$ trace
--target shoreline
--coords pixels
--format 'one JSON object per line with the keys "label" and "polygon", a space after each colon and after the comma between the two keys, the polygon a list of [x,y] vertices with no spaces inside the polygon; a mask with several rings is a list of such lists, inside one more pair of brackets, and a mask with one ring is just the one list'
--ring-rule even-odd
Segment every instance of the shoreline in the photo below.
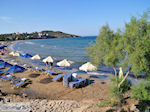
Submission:
{"label": "shoreline", "polygon": [[[91,77],[90,78],[91,74],[82,74],[78,75],[79,77],[86,78],[91,82],[90,84],[84,87],[80,88],[74,88],[64,87],[62,81],[54,82],[53,83],[52,78],[56,77],[56,75],[51,75],[49,76],[42,72],[38,71],[28,71],[28,70],[21,73],[17,73],[13,74],[13,76],[20,77],[24,77],[32,81],[32,83],[27,86],[23,88],[16,89],[12,89],[9,82],[0,82],[0,109],[11,106],[16,107],[16,109],[28,109],[27,111],[35,112],[39,112],[43,111],[48,112],[79,112],[106,111],[114,109],[114,110],[118,110],[122,107],[118,107],[114,106],[115,107],[107,106],[100,106],[101,103],[106,100],[106,101],[111,97],[110,94],[108,87],[111,83],[110,79],[108,78],[103,78]],[[0,58],[13,64],[17,63],[21,63],[25,65],[26,61],[24,61],[18,57],[14,57],[9,55],[10,54],[8,53],[12,51],[9,47],[6,55],[2,56]],[[128,104],[123,108],[127,109],[132,104],[138,103],[137,102],[137,101],[130,99],[127,100]],[[67,72],[60,70],[55,69],[56,71],[65,75]],[[104,72],[101,74],[106,76],[110,75],[110,73],[108,74]],[[14,43],[9,43],[12,44]]]}
{"label": "shoreline", "polygon": [[[19,77],[24,77],[29,79],[32,80],[32,84],[24,88],[13,90],[9,87],[11,85],[7,82],[0,82],[0,90],[8,95],[5,96],[1,95],[2,99],[7,101],[7,99],[8,99],[13,100],[11,101],[9,102],[13,102],[14,99],[15,102],[19,101],[24,102],[26,101],[33,102],[35,103],[37,99],[38,101],[39,102],[35,104],[36,106],[34,107],[37,107],[44,101],[47,100],[47,104],[53,104],[53,103],[59,106],[64,105],[62,106],[63,108],[65,104],[70,104],[70,106],[68,107],[71,112],[72,108],[72,105],[80,105],[76,107],[90,107],[94,104],[97,104],[98,102],[108,98],[109,94],[107,86],[110,82],[109,83],[109,79],[100,79],[92,78],[88,77],[90,76],[89,74],[79,75],[79,77],[82,77],[87,78],[95,82],[85,87],[76,89],[72,89],[67,87],[63,87],[62,82],[47,82],[47,79],[51,80],[51,79],[55,77],[56,76],[46,76],[48,75],[41,73],[43,72],[35,71],[26,71],[22,73],[18,73],[14,74],[14,76]],[[13,64],[14,64],[17,62],[21,62],[25,64],[19,57],[13,57],[8,54],[8,53],[12,51],[9,47],[6,55],[0,57],[5,60],[3,61],[7,61]],[[30,77],[31,74],[40,74],[40,76],[36,77]],[[58,70],[55,71],[60,72],[66,75],[66,72]],[[43,81],[44,82],[41,81],[45,79],[45,82]],[[34,109],[38,111],[38,108]],[[77,109],[72,109],[75,110],[80,108],[75,108]],[[14,60],[14,62],[10,61],[13,60]],[[56,112],[56,109],[52,110],[54,111],[55,110]],[[8,44],[12,44],[14,43],[10,43]],[[101,91],[102,89],[103,91],[103,92]],[[15,98],[18,97],[18,99]],[[33,107],[31,110],[33,109],[34,111]],[[41,109],[39,110],[40,112],[41,110]],[[51,107],[46,107],[49,108]],[[46,108],[41,108],[44,109]]]}

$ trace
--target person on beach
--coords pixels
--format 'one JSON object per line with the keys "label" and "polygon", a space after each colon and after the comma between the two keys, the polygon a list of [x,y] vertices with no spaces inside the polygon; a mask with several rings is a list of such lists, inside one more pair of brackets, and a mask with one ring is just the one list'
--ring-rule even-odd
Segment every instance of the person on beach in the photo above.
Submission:
{"label": "person on beach", "polygon": [[53,62],[50,62],[50,68],[51,70],[53,66]]}
{"label": "person on beach", "polygon": [[46,62],[46,66],[48,69],[48,62]]}

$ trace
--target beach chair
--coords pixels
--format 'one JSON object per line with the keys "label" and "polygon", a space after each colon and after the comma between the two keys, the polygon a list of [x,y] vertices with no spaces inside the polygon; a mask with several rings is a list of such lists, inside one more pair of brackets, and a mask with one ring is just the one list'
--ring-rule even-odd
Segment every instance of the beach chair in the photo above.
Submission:
{"label": "beach chair", "polygon": [[63,86],[69,87],[67,86],[69,86],[69,82],[72,81],[72,73],[67,73],[63,78]]}
{"label": "beach chair", "polygon": [[17,78],[12,80],[11,79],[10,84],[14,84],[17,83],[23,79],[24,78]]}
{"label": "beach chair", "polygon": [[59,74],[54,78],[53,77],[52,81],[56,81],[60,80],[63,76],[63,74]]}
{"label": "beach chair", "polygon": [[32,71],[36,70],[37,71],[42,71],[40,72],[46,71],[42,68],[36,67],[31,67],[30,70]]}
{"label": "beach chair", "polygon": [[58,69],[66,71],[72,70],[72,68],[70,67],[63,67]]}
{"label": "beach chair", "polygon": [[50,74],[55,74],[57,72],[55,71],[48,70],[44,71],[44,72],[49,75],[49,74],[52,75]]}
{"label": "beach chair", "polygon": [[8,74],[9,75],[5,75],[5,76],[0,78],[0,81],[7,81],[12,80],[16,77],[14,76],[12,76]]}
{"label": "beach chair", "polygon": [[23,67],[28,68],[32,68],[32,66],[31,65],[23,64]]}
{"label": "beach chair", "polygon": [[86,79],[82,78],[79,79],[75,81],[69,82],[69,87],[72,88],[79,88],[81,86],[85,86],[86,82]]}
{"label": "beach chair", "polygon": [[1,75],[0,78],[6,77],[6,76],[10,74],[3,74],[5,75]]}
{"label": "beach chair", "polygon": [[26,83],[27,79],[28,78],[21,78],[20,80],[15,83],[12,83],[13,88],[18,88],[22,86]]}

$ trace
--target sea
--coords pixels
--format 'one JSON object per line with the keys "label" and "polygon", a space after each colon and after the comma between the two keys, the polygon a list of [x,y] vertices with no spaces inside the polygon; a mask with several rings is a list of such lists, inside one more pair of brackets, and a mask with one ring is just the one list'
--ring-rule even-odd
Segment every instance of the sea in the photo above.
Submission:
{"label": "sea", "polygon": [[[96,39],[96,36],[84,36],[86,37],[81,37],[63,38],[45,39],[30,40],[16,41],[15,44],[13,44],[9,47],[13,50],[23,55],[26,53],[28,53],[32,55],[33,56],[37,54],[39,54],[42,59],[46,58],[48,56],[53,56],[51,57],[55,60],[54,63],[54,68],[59,69],[61,68],[55,64],[61,60],[66,59],[76,62],[67,69],[62,68],[61,70],[69,71],[72,72],[76,72],[78,71],[80,66],[85,63],[90,61],[88,54],[86,51],[86,47],[90,46],[94,44]],[[94,74],[91,76],[98,78],[108,78],[103,74],[110,73],[114,73],[113,69],[110,67],[103,66],[99,66],[97,71],[95,72],[87,72],[90,74]],[[46,65],[40,60],[34,60],[28,59],[25,61],[27,61],[36,66],[43,67]],[[133,85],[137,84],[138,80],[134,78],[130,77],[128,79],[130,80],[135,84]],[[119,69],[116,70],[119,72]]]}
{"label": "sea", "polygon": [[[44,39],[29,40],[17,41],[16,41],[14,45],[13,43],[10,47],[12,50],[18,52],[23,55],[26,53],[30,54],[33,56],[37,54],[43,59],[47,57],[47,56],[51,56],[54,60],[54,64],[53,68],[57,68],[57,67],[56,63],[64,59],[65,59],[75,62],[66,70],[72,70],[71,72],[77,71],[80,66],[85,63],[90,61],[89,56],[88,58],[88,54],[86,51],[86,47],[90,46],[94,44],[96,39],[96,36],[87,36],[85,37],[78,37],[62,38]],[[30,62],[33,65],[41,67],[46,65],[40,60],[35,60],[27,59],[26,61]]]}
{"label": "sea", "polygon": [[22,54],[28,53],[32,55],[34,55],[38,54],[43,58],[48,57],[46,56],[51,56],[57,61],[61,60],[66,59],[73,61],[77,63],[84,63],[88,61],[89,61],[88,55],[86,51],[86,47],[87,47],[95,43],[96,37],[97,36],[90,36],[86,37],[81,37],[65,38],[61,38],[47,39],[31,40],[17,41],[12,47],[13,50],[18,52]]}

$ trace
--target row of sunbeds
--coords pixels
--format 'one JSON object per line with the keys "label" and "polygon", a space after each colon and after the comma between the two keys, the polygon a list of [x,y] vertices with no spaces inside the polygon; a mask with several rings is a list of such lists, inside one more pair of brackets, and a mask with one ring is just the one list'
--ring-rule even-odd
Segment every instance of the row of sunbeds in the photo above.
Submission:
{"label": "row of sunbeds", "polygon": [[0,81],[10,81],[11,86],[13,87],[11,88],[18,88],[26,84],[27,82],[28,84],[29,79],[21,77],[20,78],[16,78],[16,77],[9,74],[4,74],[6,75],[1,75],[0,77]]}
{"label": "row of sunbeds", "polygon": [[82,87],[86,85],[87,85],[87,79],[83,78],[78,78],[73,76],[74,73],[69,73],[65,74],[67,75],[59,74],[54,78],[51,80],[56,81],[61,81],[59,80],[63,79],[63,86],[73,88],[77,88]]}
{"label": "row of sunbeds", "polygon": [[[8,66],[5,67],[1,67],[0,70],[0,81],[10,81],[10,83],[13,89],[14,88],[18,88],[22,86],[27,83],[28,79],[22,77],[23,78],[19,77],[21,78],[18,78],[14,76],[13,77],[11,72],[7,72],[10,70],[5,71],[5,68],[8,67]],[[21,66],[16,65],[12,66],[14,65],[10,66],[12,68],[19,67]],[[13,73],[14,71],[14,73],[18,71],[14,70]],[[1,61],[1,63],[4,63],[4,61]]]}
{"label": "row of sunbeds", "polygon": [[[72,88],[78,88],[86,85],[88,81],[86,80],[88,79],[82,78],[78,78],[73,76],[74,73],[68,73],[64,75],[61,73],[59,74],[51,80],[54,81],[61,81],[59,80],[63,79],[63,86],[64,86]],[[37,67],[36,69],[34,68],[31,69],[34,70],[38,70],[43,72],[47,74],[48,75],[57,74],[57,72],[56,71],[48,70],[44,70],[40,68]]]}
{"label": "row of sunbeds", "polygon": [[[75,88],[73,87],[77,88],[81,86],[84,86],[86,84],[87,80],[83,78],[75,78],[72,74],[74,73],[67,73],[66,75],[60,74],[59,74],[51,80],[54,81],[58,81],[62,79],[63,77],[63,85],[71,88]],[[17,88],[22,86],[27,80],[26,78],[17,78],[13,76],[10,74],[4,74],[0,76],[0,81],[5,81],[9,80],[11,81],[11,85],[16,86]],[[49,75],[53,74],[57,74],[56,71],[46,70],[43,69],[43,68],[28,66],[29,65],[25,65],[24,67],[26,66],[27,68],[31,68],[28,70],[34,70],[38,71],[37,70],[45,73]]]}

